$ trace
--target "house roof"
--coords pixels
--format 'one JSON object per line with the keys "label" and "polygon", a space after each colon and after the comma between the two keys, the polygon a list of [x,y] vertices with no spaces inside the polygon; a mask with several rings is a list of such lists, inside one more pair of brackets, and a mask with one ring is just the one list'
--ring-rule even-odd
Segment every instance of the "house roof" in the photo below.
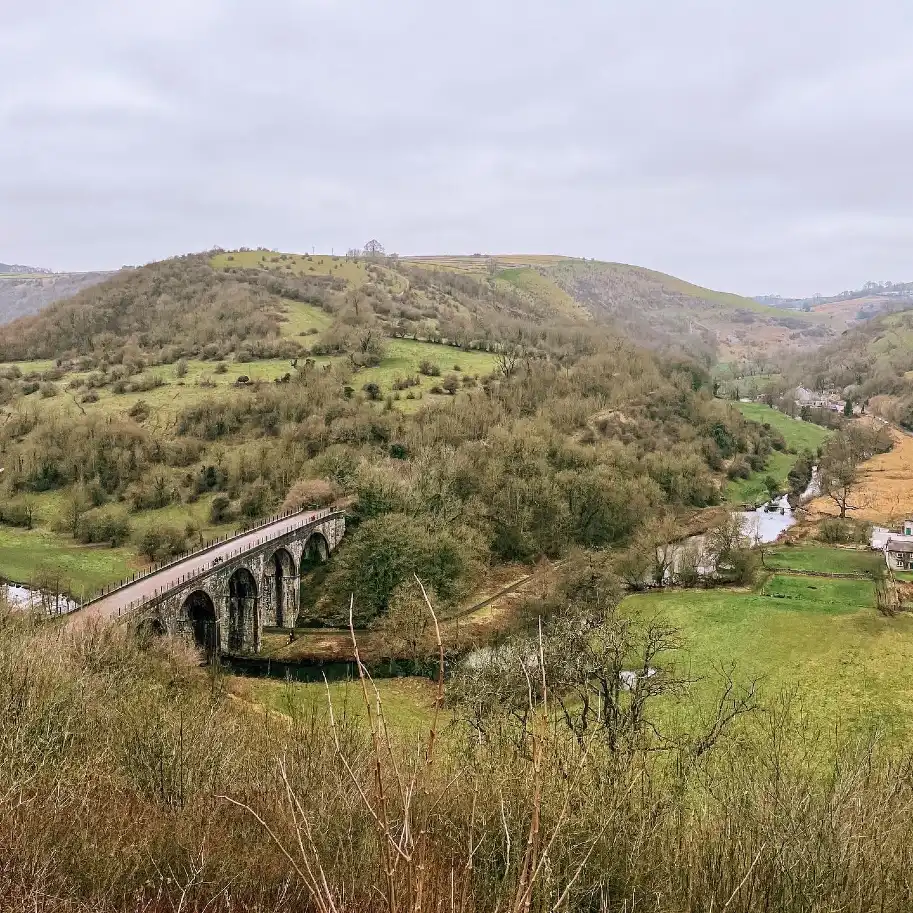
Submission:
{"label": "house roof", "polygon": [[908,554],[913,554],[913,538],[901,539],[890,538],[887,543],[886,549],[891,552],[896,552]]}

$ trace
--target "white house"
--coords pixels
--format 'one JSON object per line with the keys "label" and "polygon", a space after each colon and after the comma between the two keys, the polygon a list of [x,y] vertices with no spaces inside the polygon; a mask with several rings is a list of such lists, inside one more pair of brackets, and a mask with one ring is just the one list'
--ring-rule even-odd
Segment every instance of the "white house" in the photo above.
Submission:
{"label": "white house", "polygon": [[800,406],[809,406],[815,408],[826,408],[828,404],[827,397],[823,394],[816,391],[812,391],[802,386],[798,386],[795,392],[796,398],[795,403]]}
{"label": "white house", "polygon": [[913,570],[913,519],[906,519],[902,522],[900,533],[880,527],[873,527],[871,544],[873,548],[884,550],[886,562],[888,566],[898,570]]}
{"label": "white house", "polygon": [[913,570],[913,537],[908,538],[893,538],[889,539],[885,547],[886,556],[888,565],[897,570]]}

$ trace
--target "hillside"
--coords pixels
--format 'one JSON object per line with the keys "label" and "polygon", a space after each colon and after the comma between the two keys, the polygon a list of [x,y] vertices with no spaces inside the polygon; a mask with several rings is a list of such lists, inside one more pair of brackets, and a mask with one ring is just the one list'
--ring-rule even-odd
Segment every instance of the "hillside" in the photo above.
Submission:
{"label": "hillside", "polygon": [[[180,356],[218,358],[255,346],[272,345],[274,351],[282,338],[281,354],[340,354],[363,345],[370,349],[372,339],[406,337],[447,342],[465,348],[489,349],[502,343],[520,351],[558,351],[588,327],[583,312],[571,313],[540,295],[530,295],[507,283],[387,259],[362,260],[253,251],[181,257],[120,273],[105,282],[51,306],[40,314],[0,329],[0,357],[9,360],[78,356],[93,361],[128,343],[157,352],[156,358],[170,363]],[[301,304],[322,315],[319,327],[306,320],[296,331]],[[300,339],[319,329],[324,331],[320,341]]]}
{"label": "hillside", "polygon": [[876,317],[847,331],[839,338],[804,360],[793,371],[793,375],[821,390],[836,390],[856,401],[870,401],[873,411],[892,421],[913,429],[913,310]]}
{"label": "hillside", "polygon": [[[526,273],[489,278],[429,264],[242,251],[184,257],[128,271],[0,330],[0,451],[5,469],[0,499],[0,574],[21,575],[30,566],[66,569],[67,587],[81,593],[151,557],[164,557],[201,535],[211,537],[277,509],[288,498],[306,503],[342,495],[358,500],[360,525],[317,600],[356,586],[363,613],[377,612],[391,596],[388,576],[381,592],[362,582],[343,556],[382,546],[368,520],[393,513],[411,552],[437,568],[434,586],[443,599],[456,599],[482,566],[564,553],[570,546],[622,543],[655,514],[685,515],[720,500],[728,463],[739,456],[758,468],[782,441],[711,395],[709,374],[692,362],[653,355],[588,315],[557,287]],[[79,560],[83,542],[117,546]]]}
{"label": "hillside", "polygon": [[114,275],[110,272],[54,273],[44,270],[0,264],[0,325],[20,317],[36,313],[53,302],[70,297],[85,289],[104,281]]}
{"label": "hillside", "polygon": [[[336,257],[279,253],[265,250],[244,250],[181,258],[132,270],[95,291],[84,291],[40,319],[17,325],[14,346],[9,333],[0,335],[0,349],[7,358],[45,358],[66,349],[85,351],[92,334],[110,333],[118,339],[128,328],[134,340],[155,325],[163,338],[188,340],[187,321],[198,321],[200,309],[220,308],[226,294],[237,305],[265,316],[272,329],[262,327],[257,338],[277,335],[284,300],[307,301],[346,326],[374,324],[383,335],[447,341],[463,347],[487,348],[505,341],[520,349],[559,351],[572,336],[591,333],[600,324],[658,350],[714,361],[764,357],[777,350],[808,351],[832,337],[847,324],[841,314],[795,312],[760,304],[752,299],[699,287],[671,276],[634,266],[552,256]],[[21,313],[36,309],[41,294],[64,298],[80,288],[57,276],[44,279],[0,280],[0,314],[4,280]],[[96,316],[120,313],[153,300],[157,305],[129,329],[118,317]],[[183,278],[171,277],[166,282],[180,290],[163,292],[164,271],[195,271],[186,291]],[[224,338],[231,316],[220,321],[217,338]],[[65,345],[58,327],[68,326],[71,339]],[[99,274],[87,274],[80,282],[98,282]],[[183,354],[198,356],[201,347],[191,348]],[[207,333],[189,334],[202,342]]]}
{"label": "hillside", "polygon": [[414,258],[410,261],[426,268],[432,266],[466,274],[488,274],[497,282],[513,285],[528,296],[544,300],[567,313],[583,313],[653,347],[723,360],[766,354],[777,349],[808,350],[834,334],[834,321],[829,314],[798,314],[758,303],[753,299],[703,288],[662,273],[631,265],[552,256],[500,255],[461,257],[447,256]]}
{"label": "hillside", "polygon": [[838,332],[854,327],[877,316],[913,309],[913,282],[870,282],[865,283],[861,288],[849,290],[830,296],[816,295],[806,298],[785,298],[778,295],[757,296],[755,300],[763,304],[812,315],[817,319],[829,322],[832,329]]}

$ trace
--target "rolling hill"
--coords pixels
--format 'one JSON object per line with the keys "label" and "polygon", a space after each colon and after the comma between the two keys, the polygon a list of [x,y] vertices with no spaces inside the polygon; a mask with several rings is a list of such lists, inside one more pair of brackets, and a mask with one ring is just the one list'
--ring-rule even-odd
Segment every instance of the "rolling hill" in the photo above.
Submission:
{"label": "rolling hill", "polygon": [[780,349],[809,350],[835,335],[834,322],[830,315],[802,314],[762,304],[753,299],[704,288],[662,273],[633,265],[547,255],[500,255],[492,257],[474,256],[435,256],[411,258],[407,261],[425,268],[443,269],[471,275],[488,274],[494,282],[510,284],[526,296],[549,302],[555,310],[609,324],[625,334],[655,348],[680,351],[714,360],[728,360]]}
{"label": "rolling hill", "polygon": [[875,414],[913,429],[913,310],[879,315],[848,330],[835,340],[800,362],[794,370],[795,376],[816,389],[838,391],[855,401],[869,401]]}
{"label": "rolling hill", "polygon": [[[525,348],[538,348],[543,333],[557,331],[565,335],[601,324],[654,349],[699,357],[705,363],[765,355],[777,350],[808,351],[835,337],[847,324],[842,314],[793,311],[763,304],[749,298],[704,288],[656,271],[630,265],[548,255],[446,256],[349,258],[248,249],[187,257],[212,272],[207,282],[214,288],[230,279],[239,295],[250,289],[276,297],[310,301],[330,315],[366,306],[383,334],[485,346],[506,338]],[[85,291],[113,277],[108,273],[0,277],[0,322],[38,312],[44,305],[65,299],[69,313],[87,306],[102,314],[110,293]],[[17,357],[45,357],[61,343],[45,341],[42,321],[16,328],[22,336]],[[169,269],[153,263],[106,287],[129,296],[144,284],[148,270]],[[198,287],[199,296],[183,299],[185,305],[210,301]],[[25,339],[36,343],[24,352]]]}

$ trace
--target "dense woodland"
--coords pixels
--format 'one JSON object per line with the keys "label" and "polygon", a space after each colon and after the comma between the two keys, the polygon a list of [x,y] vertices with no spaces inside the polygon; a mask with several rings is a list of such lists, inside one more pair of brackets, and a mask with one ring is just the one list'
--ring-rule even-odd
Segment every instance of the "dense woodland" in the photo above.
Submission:
{"label": "dense woodland", "polygon": [[[356,592],[359,611],[371,615],[383,609],[396,585],[413,570],[422,570],[444,598],[454,599],[465,592],[479,563],[561,556],[573,545],[598,548],[626,543],[648,518],[718,504],[720,481],[727,467],[748,461],[760,469],[772,448],[784,445],[775,433],[747,422],[703,385],[701,373],[665,364],[623,342],[606,338],[605,350],[564,367],[547,358],[530,358],[460,389],[449,402],[408,415],[347,386],[348,369],[327,370],[304,360],[286,383],[239,389],[229,398],[215,396],[183,409],[164,427],[140,409],[133,415],[93,415],[65,420],[40,409],[16,408],[0,428],[0,451],[5,462],[6,520],[26,522],[33,495],[57,489],[67,492],[64,530],[85,540],[119,542],[128,537],[131,513],[193,500],[213,491],[220,520],[252,521],[275,510],[304,481],[313,483],[297,503],[318,506],[329,493],[355,496],[354,517],[360,524],[333,570],[337,593]],[[142,543],[153,558],[185,546],[179,534],[163,542]],[[380,538],[392,549],[388,568],[378,566]],[[363,549],[375,556],[373,575],[364,572]]]}

